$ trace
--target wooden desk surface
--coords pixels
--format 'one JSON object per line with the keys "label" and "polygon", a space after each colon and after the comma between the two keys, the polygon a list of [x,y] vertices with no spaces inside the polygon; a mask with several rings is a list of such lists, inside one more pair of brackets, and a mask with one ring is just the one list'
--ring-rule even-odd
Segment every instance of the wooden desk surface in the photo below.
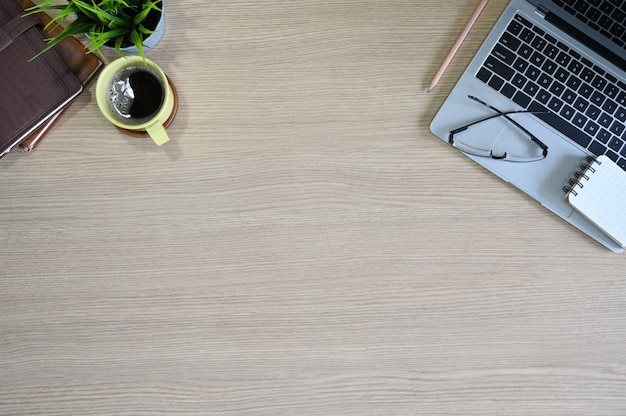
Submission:
{"label": "wooden desk surface", "polygon": [[174,80],[181,98],[179,114],[169,130],[174,140],[160,149],[148,141],[123,137],[98,113],[92,84],[33,154],[13,152],[0,162],[0,214],[0,415],[415,415],[625,415],[626,407],[626,256],[613,254],[429,134],[428,123],[507,2],[491,1],[439,86],[429,95],[425,88],[474,7],[476,1],[346,0],[279,1],[171,0],[166,3],[167,29],[161,44],[150,55]]}

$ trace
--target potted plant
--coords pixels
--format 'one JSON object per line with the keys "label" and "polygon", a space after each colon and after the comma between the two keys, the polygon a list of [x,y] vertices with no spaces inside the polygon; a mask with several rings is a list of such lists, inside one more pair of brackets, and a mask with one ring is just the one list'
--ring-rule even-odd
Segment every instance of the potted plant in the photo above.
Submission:
{"label": "potted plant", "polygon": [[86,46],[89,53],[97,52],[103,57],[101,47],[113,47],[121,56],[125,50],[138,53],[145,59],[144,52],[156,44],[162,35],[164,23],[162,6],[163,0],[67,0],[67,4],[63,5],[53,4],[54,0],[43,0],[38,4],[26,10],[27,14],[52,11],[52,21],[47,25],[62,24],[68,19],[74,18],[60,34],[48,40],[47,46],[42,53],[50,49],[67,37],[85,33],[90,40]]}

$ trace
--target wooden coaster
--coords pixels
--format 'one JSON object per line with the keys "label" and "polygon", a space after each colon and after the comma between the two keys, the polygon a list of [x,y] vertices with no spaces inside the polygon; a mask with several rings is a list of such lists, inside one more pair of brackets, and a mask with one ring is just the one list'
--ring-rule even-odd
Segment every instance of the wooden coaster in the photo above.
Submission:
{"label": "wooden coaster", "polygon": [[[164,124],[164,127],[167,128],[172,122],[177,112],[178,108],[178,95],[177,90],[170,78],[166,74],[166,77],[171,88],[173,93],[174,103],[173,109],[171,114]],[[119,130],[125,134],[132,137],[137,138],[150,138],[149,134],[145,130],[141,130],[137,131],[133,130],[125,129],[118,126],[114,126]]]}

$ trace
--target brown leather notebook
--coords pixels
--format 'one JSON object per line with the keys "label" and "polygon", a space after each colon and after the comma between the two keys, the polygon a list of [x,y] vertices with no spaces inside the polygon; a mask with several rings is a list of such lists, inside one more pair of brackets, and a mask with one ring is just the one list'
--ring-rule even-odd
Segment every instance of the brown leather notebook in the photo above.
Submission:
{"label": "brown leather notebook", "polygon": [[0,156],[6,154],[10,149],[32,133],[82,91],[83,85],[56,51],[52,50],[33,59],[46,45],[40,29],[41,21],[36,15],[23,17],[23,9],[17,2],[4,0],[0,6]]}
{"label": "brown leather notebook", "polygon": [[[59,44],[54,47],[57,52],[66,62],[70,69],[84,86],[88,85],[103,66],[103,62],[94,54],[88,53],[83,44],[73,37],[68,37]],[[34,150],[41,142],[47,133],[69,106],[70,102],[41,125],[38,129],[19,144],[20,151],[28,152]],[[45,38],[51,37],[56,35],[62,31],[62,26],[56,25],[44,31]],[[30,0],[17,0],[18,4],[24,9],[33,7],[34,3]],[[39,13],[38,16],[44,26],[51,21],[51,17],[44,13]]]}

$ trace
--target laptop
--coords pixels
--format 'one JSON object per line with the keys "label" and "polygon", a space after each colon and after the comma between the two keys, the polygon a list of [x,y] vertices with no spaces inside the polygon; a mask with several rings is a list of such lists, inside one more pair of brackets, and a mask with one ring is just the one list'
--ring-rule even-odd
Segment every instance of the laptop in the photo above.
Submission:
{"label": "laptop", "polygon": [[435,135],[494,174],[527,194],[552,212],[615,252],[623,252],[622,248],[572,208],[565,200],[564,188],[581,163],[588,156],[606,155],[626,171],[626,0],[512,0],[508,5],[473,59],[432,121],[430,128]]}

